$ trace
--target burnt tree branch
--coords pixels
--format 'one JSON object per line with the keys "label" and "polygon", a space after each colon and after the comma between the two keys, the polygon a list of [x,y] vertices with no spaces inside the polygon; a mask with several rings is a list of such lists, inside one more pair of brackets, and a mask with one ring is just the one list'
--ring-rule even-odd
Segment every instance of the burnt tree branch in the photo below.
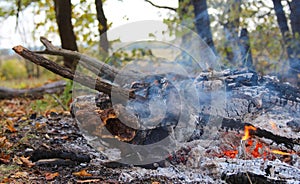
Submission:
{"label": "burnt tree branch", "polygon": [[[27,49],[22,46],[15,46],[13,49],[15,52],[24,58],[29,60],[34,63],[47,69],[54,73],[59,75],[65,78],[73,80],[87,87],[91,88],[109,95],[111,94],[112,90],[122,97],[126,97],[135,98],[135,95],[133,91],[127,90],[106,82],[102,81],[100,77],[98,77],[95,79],[89,76],[87,76],[79,72],[76,72],[76,76],[75,77],[75,72],[68,68],[62,66],[38,54]],[[79,57],[82,55],[76,52],[68,51],[62,49],[61,52],[58,52],[57,55],[65,53],[67,55],[75,57]]]}

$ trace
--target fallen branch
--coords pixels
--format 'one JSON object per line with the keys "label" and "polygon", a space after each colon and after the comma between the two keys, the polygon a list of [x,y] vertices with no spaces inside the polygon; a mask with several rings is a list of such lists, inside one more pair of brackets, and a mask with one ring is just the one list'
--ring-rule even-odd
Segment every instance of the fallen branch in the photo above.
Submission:
{"label": "fallen branch", "polygon": [[162,6],[155,4],[151,1],[149,0],[144,0],[149,3],[153,6],[157,8],[159,8],[171,10],[176,12],[178,10],[175,8],[166,6]]}
{"label": "fallen branch", "polygon": [[107,79],[111,81],[112,81],[119,72],[119,70],[103,62],[99,62],[98,60],[82,54],[78,52],[64,49],[54,46],[48,39],[44,37],[40,37],[40,40],[46,48],[44,51],[37,51],[34,53],[40,54],[44,54],[60,56],[67,57],[71,59],[76,59],[82,61],[81,64],[86,68],[94,73],[99,76],[103,76]]}
{"label": "fallen branch", "polygon": [[134,92],[129,90],[123,89],[115,85],[102,81],[100,77],[94,78],[90,77],[83,74],[79,72],[76,72],[76,78],[74,72],[68,68],[62,66],[38,54],[27,49],[22,46],[15,46],[13,49],[15,52],[24,58],[29,60],[34,63],[47,69],[54,73],[59,75],[65,78],[73,80],[87,87],[91,88],[104,93],[110,95],[113,89],[115,93],[121,97],[126,97],[135,98],[135,96]]}
{"label": "fallen branch", "polygon": [[30,98],[35,99],[41,98],[44,94],[59,94],[63,92],[65,85],[66,87],[66,82],[64,81],[59,81],[51,83],[41,86],[41,87],[26,89],[15,89],[3,87],[0,87],[0,99],[10,99],[18,97],[26,97]]}

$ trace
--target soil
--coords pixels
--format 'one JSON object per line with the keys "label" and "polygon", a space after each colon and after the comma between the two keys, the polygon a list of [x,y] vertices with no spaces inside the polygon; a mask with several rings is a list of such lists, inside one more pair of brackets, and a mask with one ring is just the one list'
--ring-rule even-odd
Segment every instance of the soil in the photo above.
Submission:
{"label": "soil", "polygon": [[[26,108],[30,104],[30,100],[25,100],[13,99],[0,101],[1,105],[0,117],[1,123],[0,145],[1,149],[0,154],[0,183],[95,183],[124,183],[125,178],[122,173],[122,169],[137,170],[142,169],[128,166],[125,168],[110,168],[105,166],[106,156],[93,149],[82,135],[75,121],[68,111],[55,112],[57,110],[50,110],[41,114],[37,114]],[[129,183],[177,183],[174,179],[162,176],[145,176],[138,179],[132,179]]]}

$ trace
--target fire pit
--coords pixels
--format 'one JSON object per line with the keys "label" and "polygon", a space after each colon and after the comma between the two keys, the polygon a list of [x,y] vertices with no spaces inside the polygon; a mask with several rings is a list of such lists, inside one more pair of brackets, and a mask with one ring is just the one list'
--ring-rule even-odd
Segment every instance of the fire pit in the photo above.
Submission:
{"label": "fire pit", "polygon": [[[299,158],[300,152],[300,106],[300,93],[299,89],[288,84],[279,83],[275,78],[267,76],[261,77],[254,72],[225,70],[220,72],[203,72],[192,81],[195,88],[181,91],[176,86],[190,84],[190,80],[175,74],[168,74],[157,76],[148,76],[142,81],[136,81],[129,87],[142,97],[126,101],[111,102],[110,97],[101,93],[94,95],[78,97],[72,104],[72,113],[86,138],[93,147],[107,155],[109,159],[104,164],[108,166],[123,167],[121,180],[125,182],[134,182],[136,178],[148,176],[161,176],[183,182],[228,183],[295,183],[300,181],[300,163]],[[180,98],[182,93],[187,95],[197,92],[197,105],[191,103],[195,98],[179,103],[174,100]],[[213,99],[220,95],[224,95],[218,103]],[[156,110],[159,106],[166,111],[161,112]],[[111,165],[108,163],[121,163]]]}

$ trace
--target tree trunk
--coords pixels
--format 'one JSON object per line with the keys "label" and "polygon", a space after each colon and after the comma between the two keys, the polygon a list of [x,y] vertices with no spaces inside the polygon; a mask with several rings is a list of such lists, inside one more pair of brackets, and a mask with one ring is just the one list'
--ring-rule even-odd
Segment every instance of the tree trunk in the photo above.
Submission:
{"label": "tree trunk", "polygon": [[108,28],[107,24],[107,20],[104,13],[103,9],[103,5],[102,0],[95,0],[97,14],[97,18],[99,23],[98,29],[100,34],[100,47],[102,52],[107,53],[108,53],[109,45],[109,43],[107,37],[107,33],[106,33]]}
{"label": "tree trunk", "polygon": [[300,14],[300,1],[298,0],[293,0],[290,4],[291,13],[290,16],[291,24],[293,35],[293,45],[292,49],[293,49],[292,61],[290,64],[291,70],[295,72],[293,73],[299,74],[300,72],[300,18],[299,20]]}
{"label": "tree trunk", "polygon": [[[288,73],[288,77],[296,78],[297,74],[298,72],[299,74],[299,69],[300,67],[298,66],[299,61],[298,60],[295,56],[294,51],[291,44],[294,42],[291,38],[290,30],[289,29],[287,19],[284,12],[283,7],[281,3],[281,0],[272,0],[274,5],[275,15],[276,13],[277,20],[281,33],[286,49],[287,54],[288,56],[290,68],[290,70]],[[295,14],[291,12],[291,21],[294,22],[295,25],[291,27],[293,27],[297,25],[295,20],[294,19]],[[297,4],[295,0],[295,2],[292,4]],[[291,10],[293,9],[292,7]],[[294,27],[293,30],[295,29]]]}
{"label": "tree trunk", "polygon": [[251,50],[250,45],[250,41],[247,29],[245,28],[244,27],[241,31],[239,39],[239,46],[241,54],[242,59],[242,63],[243,67],[247,67],[249,69],[254,69],[253,67],[253,63]]}
{"label": "tree trunk", "polygon": [[[76,43],[76,38],[73,30],[73,26],[71,20],[72,11],[71,6],[71,1],[69,0],[54,0],[56,19],[58,26],[60,36],[62,45],[62,48],[75,51],[79,51]],[[74,71],[78,62],[77,60],[71,59],[64,57],[64,65]]]}
{"label": "tree trunk", "polygon": [[206,0],[192,0],[192,2],[194,9],[195,19],[195,23],[196,29],[199,35],[207,44],[213,51],[216,55],[216,50],[213,42],[211,30],[210,25],[210,21],[208,12],[207,8],[207,4]]}
{"label": "tree trunk", "polygon": [[228,12],[225,13],[228,14],[228,19],[226,24],[224,25],[226,42],[225,45],[226,54],[227,60],[231,63],[236,66],[238,63],[240,59],[241,54],[239,51],[239,40],[238,36],[239,30],[241,6],[241,0],[231,0],[229,1],[230,5]]}

